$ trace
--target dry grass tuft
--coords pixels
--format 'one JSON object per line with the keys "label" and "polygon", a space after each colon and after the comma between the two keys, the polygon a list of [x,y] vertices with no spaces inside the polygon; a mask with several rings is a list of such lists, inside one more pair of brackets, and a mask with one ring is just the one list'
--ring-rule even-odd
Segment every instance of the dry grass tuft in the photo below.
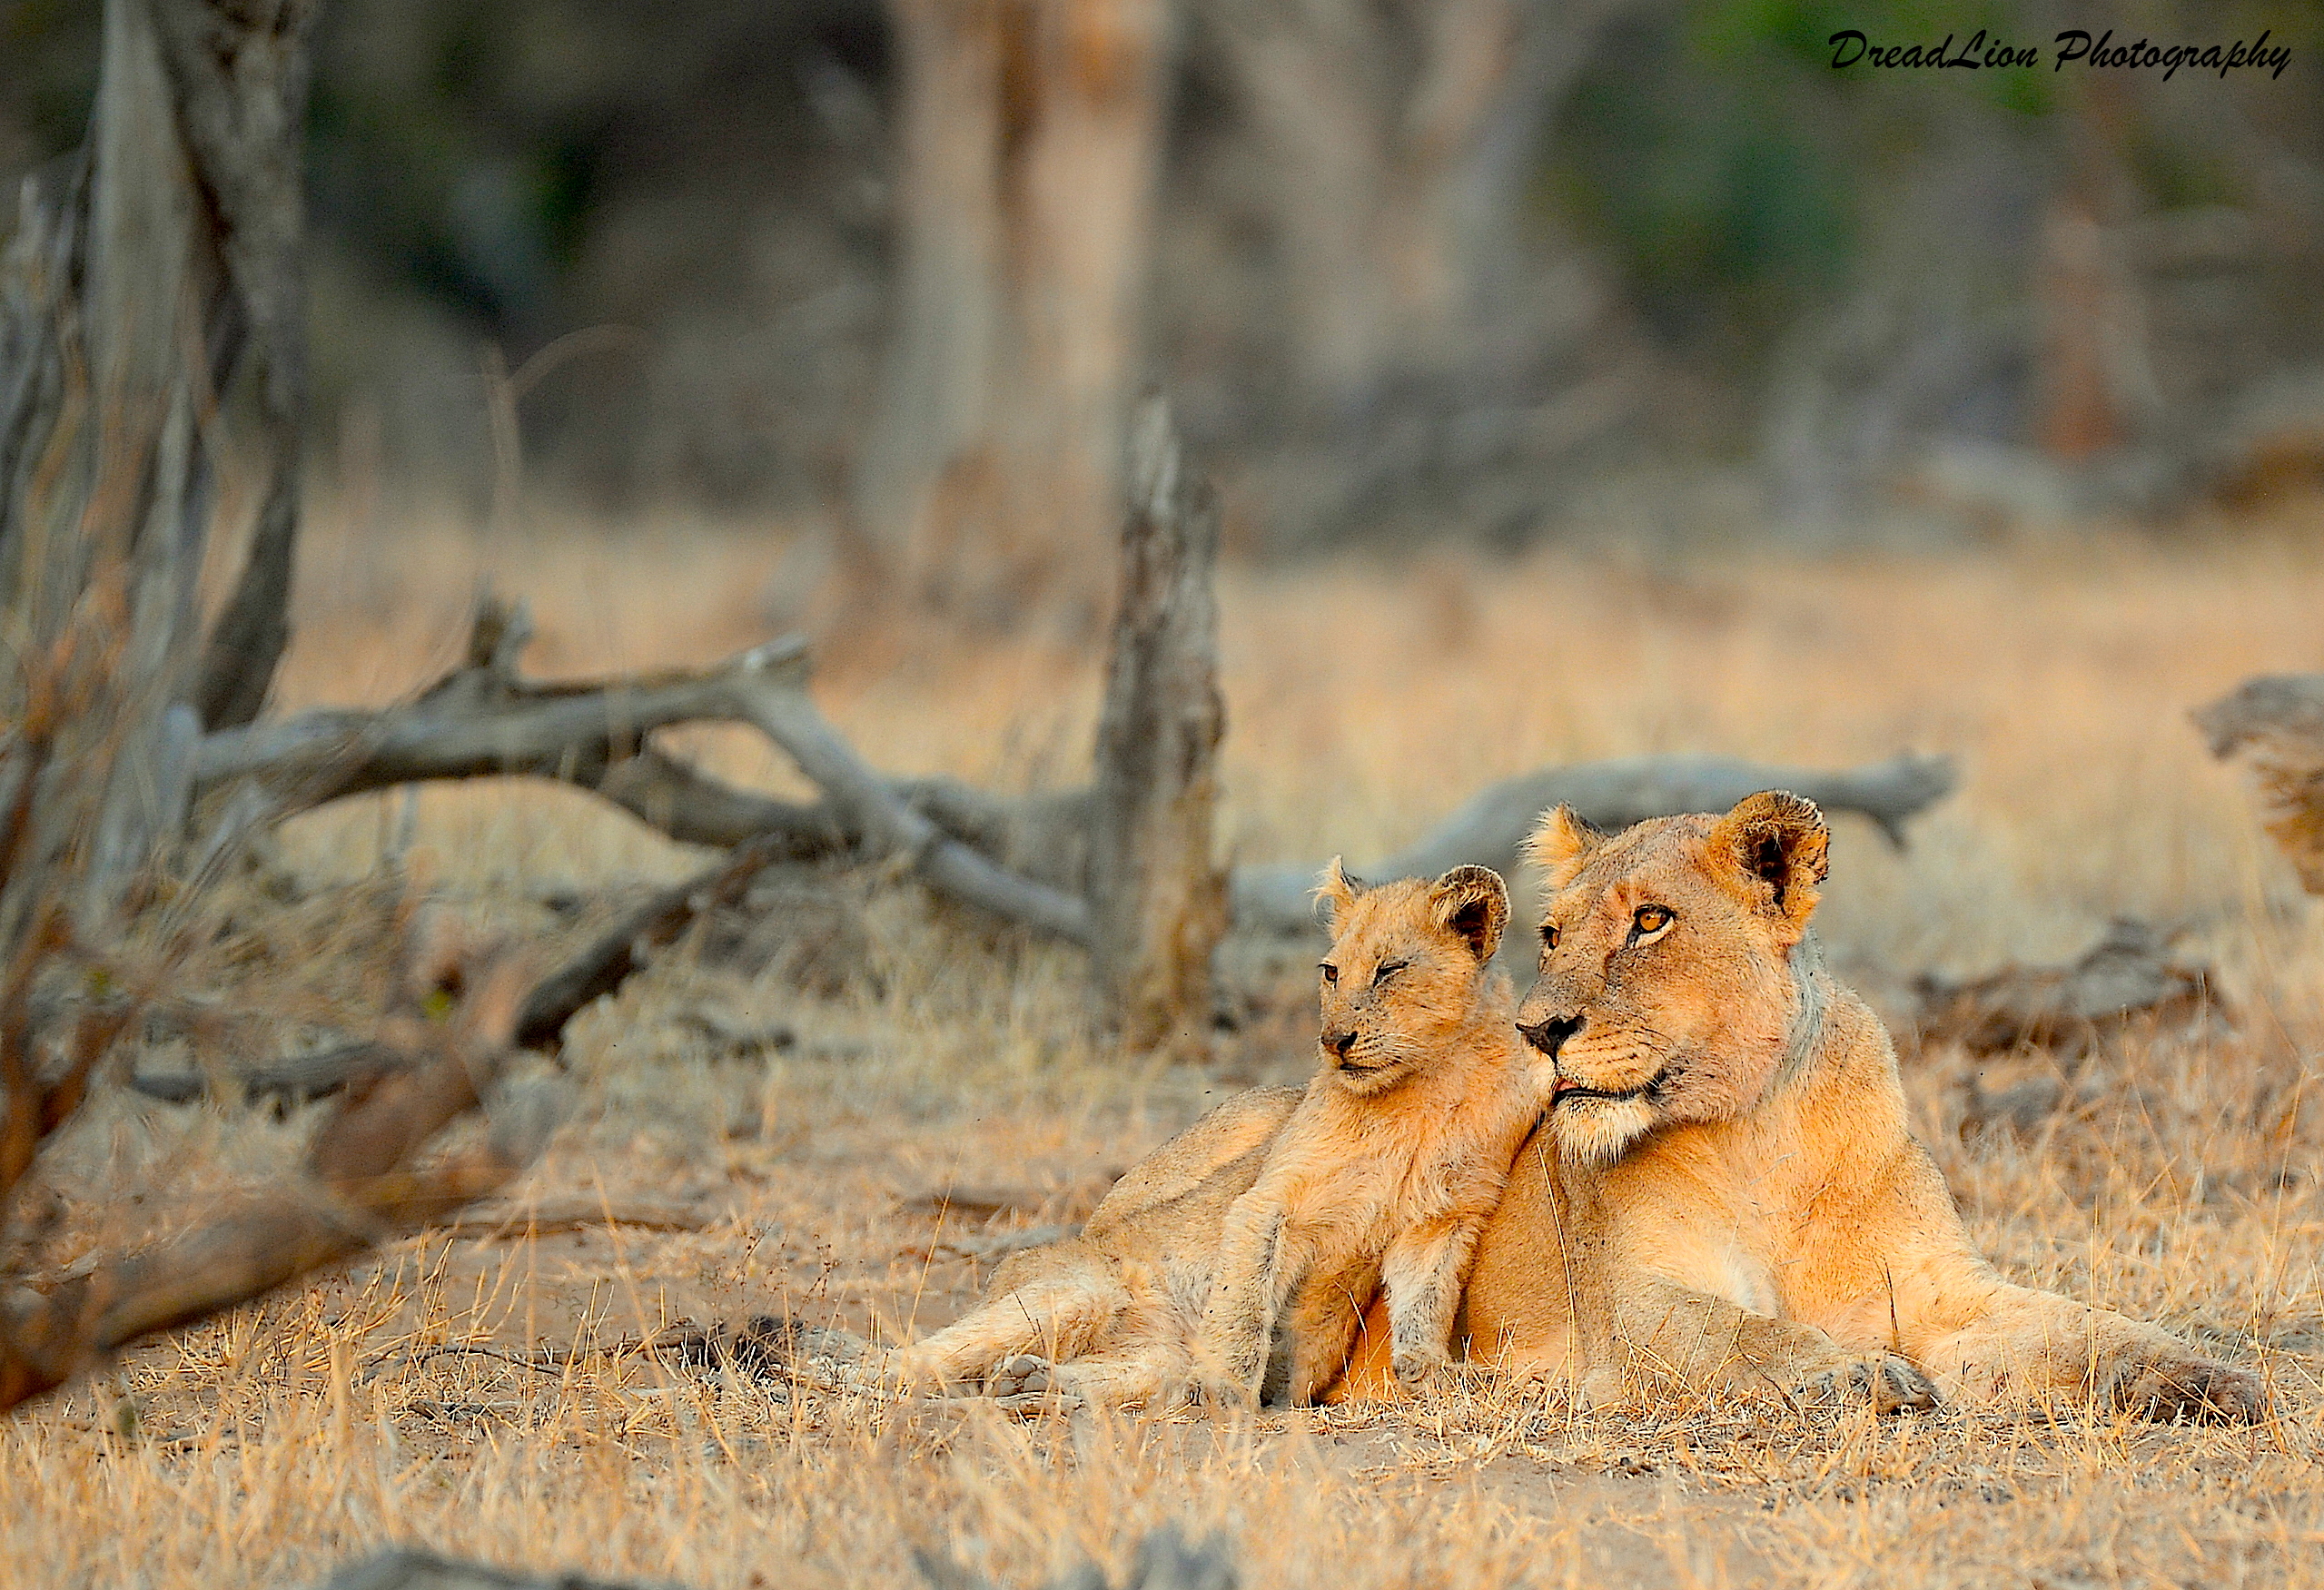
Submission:
{"label": "dry grass tuft", "polygon": [[[716,1586],[913,1585],[910,1546],[929,1542],[1008,1585],[1093,1558],[1115,1569],[1156,1523],[1231,1536],[1250,1585],[2307,1584],[2324,1567],[2323,927],[2184,716],[2250,674],[2324,667],[2324,510],[2205,545],[2124,538],[1944,560],[1686,560],[1660,569],[1550,553],[1503,567],[1437,559],[1423,580],[1360,563],[1229,578],[1224,597],[1231,841],[1250,860],[1384,853],[1485,780],[1542,762],[1683,748],[1844,764],[1912,746],[1962,754],[1965,786],[1893,854],[1867,827],[1842,826],[1822,926],[1843,972],[1900,1012],[1911,975],[2071,958],[2117,913],[2184,927],[2183,952],[2210,960],[2240,1024],[2109,1038],[2032,1123],[1971,1119],[1967,1098],[2056,1072],[2048,1059],[1929,1050],[1907,1066],[1913,1108],[1982,1244],[2012,1277],[2160,1319],[2264,1371],[2278,1416],[2254,1429],[2154,1428],[2063,1407],[2052,1423],[1995,1424],[1964,1413],[1814,1423],[1741,1407],[1675,1407],[1650,1422],[1595,1419],[1506,1386],[1399,1410],[1014,1423],[974,1402],[886,1407],[803,1395],[635,1347],[644,1331],[784,1310],[903,1334],[942,1324],[976,1296],[997,1237],[1080,1214],[1109,1178],[1227,1089],[1299,1072],[1305,1028],[1289,1022],[1230,1046],[1211,1072],[1127,1067],[1087,1041],[1072,955],[986,933],[905,891],[858,887],[862,974],[812,992],[672,959],[573,1030],[588,1112],[532,1178],[542,1196],[684,1203],[699,1230],[609,1226],[415,1239],[331,1279],[133,1356],[109,1376],[0,1426],[0,1488],[12,1508],[0,1585],[297,1583],[378,1544]],[[994,642],[885,630],[852,637],[818,686],[829,713],[878,764],[1022,787],[1083,772],[1100,659],[1083,641]],[[500,584],[534,603],[541,672],[706,660],[756,637],[780,541],[652,528],[503,552]],[[305,901],[242,900],[200,974],[235,1005],[318,1026],[351,1019],[385,964],[374,928],[403,813],[393,795],[312,815],[285,836]],[[511,785],[426,793],[407,859],[465,907],[530,935],[581,937],[612,907],[559,913],[543,897],[634,889],[698,863],[579,795]],[[478,549],[441,531],[312,548],[287,704],[381,700],[439,672],[461,632]],[[157,1110],[114,1098],[80,1124],[62,1185],[71,1229],[153,1220],[118,1190],[151,1180],[178,1210],[295,1152],[302,1119]],[[730,775],[781,778],[741,736],[705,742]],[[964,1214],[927,1195],[970,1187],[1007,1193]],[[734,1042],[781,1023],[786,1044]]]}

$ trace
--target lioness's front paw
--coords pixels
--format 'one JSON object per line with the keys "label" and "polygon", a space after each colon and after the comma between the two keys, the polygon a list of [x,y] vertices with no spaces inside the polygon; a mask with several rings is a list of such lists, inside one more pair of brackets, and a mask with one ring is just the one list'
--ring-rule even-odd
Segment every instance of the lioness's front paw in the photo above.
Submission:
{"label": "lioness's front paw", "polygon": [[2251,1423],[2265,1419],[2269,1411],[2268,1397],[2260,1379],[2251,1373],[2190,1351],[2157,1353],[2115,1365],[2111,1399],[2124,1411],[2165,1423],[2184,1417],[2191,1421]]}
{"label": "lioness's front paw", "polygon": [[1814,1373],[1794,1388],[1794,1399],[1807,1407],[1832,1408],[1860,1405],[1868,1399],[1878,1416],[1934,1407],[1940,1400],[1935,1387],[1923,1372],[1902,1358],[1884,1353]]}

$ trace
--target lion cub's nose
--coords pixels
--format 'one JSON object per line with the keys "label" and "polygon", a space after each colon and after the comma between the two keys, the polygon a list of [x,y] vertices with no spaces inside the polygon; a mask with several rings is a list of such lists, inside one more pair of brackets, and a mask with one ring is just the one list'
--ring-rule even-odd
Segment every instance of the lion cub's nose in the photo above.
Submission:
{"label": "lion cub's nose", "polygon": [[1324,1046],[1339,1056],[1345,1058],[1350,1051],[1357,1038],[1356,1032],[1351,1030],[1336,1033],[1325,1033],[1321,1040]]}
{"label": "lion cub's nose", "polygon": [[1581,1014],[1569,1017],[1550,1019],[1530,1025],[1519,1023],[1517,1029],[1527,1042],[1548,1058],[1554,1060],[1566,1042],[1579,1031],[1586,1020]]}

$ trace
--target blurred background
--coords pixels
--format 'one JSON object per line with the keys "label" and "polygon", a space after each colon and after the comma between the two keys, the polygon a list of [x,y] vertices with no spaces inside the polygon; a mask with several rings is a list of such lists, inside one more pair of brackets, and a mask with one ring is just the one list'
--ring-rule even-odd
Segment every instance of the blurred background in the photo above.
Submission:
{"label": "blurred background", "polygon": [[[2324,5],[1591,0],[331,0],[315,21],[306,149],[312,375],[309,476],[487,510],[496,476],[490,372],[524,370],[515,408],[530,495],[614,517],[674,506],[742,519],[779,513],[848,567],[909,575],[930,597],[1000,621],[1112,534],[1124,406],[1147,383],[1170,392],[1194,454],[1229,489],[1231,548],[1262,558],[1438,536],[1506,547],[1590,534],[1777,539],[1811,547],[1986,536],[2101,513],[2168,523],[2190,506],[2301,489],[2324,470]],[[76,0],[0,4],[0,173],[13,179],[82,142],[98,75],[100,7]],[[2292,53],[2282,74],[2051,71],[2052,37],[2063,26],[2208,44],[2268,34]],[[1827,35],[1847,26],[1884,44],[1991,35],[2043,50],[2039,69],[1932,72],[1834,71]]]}

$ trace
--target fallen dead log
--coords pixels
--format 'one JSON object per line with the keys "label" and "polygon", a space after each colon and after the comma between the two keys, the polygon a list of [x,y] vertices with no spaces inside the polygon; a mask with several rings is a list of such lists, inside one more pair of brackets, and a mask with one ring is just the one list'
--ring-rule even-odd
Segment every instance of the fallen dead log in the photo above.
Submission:
{"label": "fallen dead log", "polygon": [[2031,967],[2012,965],[1982,977],[1957,982],[1924,975],[1914,985],[1922,1005],[1917,1025],[1923,1044],[1953,1042],[1975,1056],[2034,1047],[2079,1057],[2135,1022],[2183,1024],[2220,1007],[2207,967],[2180,963],[2170,954],[2171,934],[2136,918],[2115,918],[2097,943],[2072,963]]}
{"label": "fallen dead log", "polygon": [[[1380,862],[1350,869],[1369,881],[1435,876],[1463,864],[1488,866],[1511,880],[1519,874],[1521,845],[1543,811],[1564,802],[1597,826],[1610,832],[1648,818],[1690,812],[1726,810],[1747,795],[1772,788],[1791,790],[1828,811],[1854,812],[1872,819],[1894,845],[1904,844],[1904,824],[1953,790],[1956,773],[1949,756],[1904,754],[1878,763],[1840,772],[1789,767],[1721,756],[1673,755],[1538,769],[1503,780],[1480,792],[1412,847]],[[1287,933],[1315,932],[1311,893],[1320,861],[1297,866],[1251,866],[1235,869],[1231,893],[1236,926]]]}
{"label": "fallen dead log", "polygon": [[[513,658],[528,631],[521,611],[481,606],[467,664],[410,705],[373,713],[328,712],[206,737],[193,758],[197,795],[214,795],[237,781],[259,781],[281,815],[405,781],[510,775],[552,777],[594,790],[677,840],[727,845],[750,842],[766,863],[833,858],[905,857],[935,888],[1020,924],[1088,946],[1096,929],[1087,901],[1096,796],[1088,789],[1010,801],[950,780],[891,781],[866,765],[806,696],[806,655],[796,642],[774,642],[702,672],[577,685],[529,682],[516,674]],[[1370,878],[1432,875],[1467,862],[1514,874],[1522,840],[1542,810],[1564,801],[1604,828],[1678,812],[1722,809],[1760,788],[1791,788],[1830,810],[1861,813],[1902,844],[1905,824],[1953,789],[1951,758],[1907,754],[1851,770],[1804,769],[1718,756],[1676,755],[1538,769],[1484,789],[1413,847],[1358,871]],[[651,728],[700,720],[747,721],[779,744],[827,794],[824,801],[800,805],[730,788],[643,743]],[[1241,931],[1307,932],[1315,863],[1234,868],[1230,880],[1231,923]],[[600,993],[630,970],[608,951]]]}
{"label": "fallen dead log", "polygon": [[2324,674],[2254,676],[2231,694],[2190,713],[2214,757],[2224,761],[2241,754],[2247,757],[2261,811],[2261,824],[2291,862],[2307,893],[2324,894]]}

